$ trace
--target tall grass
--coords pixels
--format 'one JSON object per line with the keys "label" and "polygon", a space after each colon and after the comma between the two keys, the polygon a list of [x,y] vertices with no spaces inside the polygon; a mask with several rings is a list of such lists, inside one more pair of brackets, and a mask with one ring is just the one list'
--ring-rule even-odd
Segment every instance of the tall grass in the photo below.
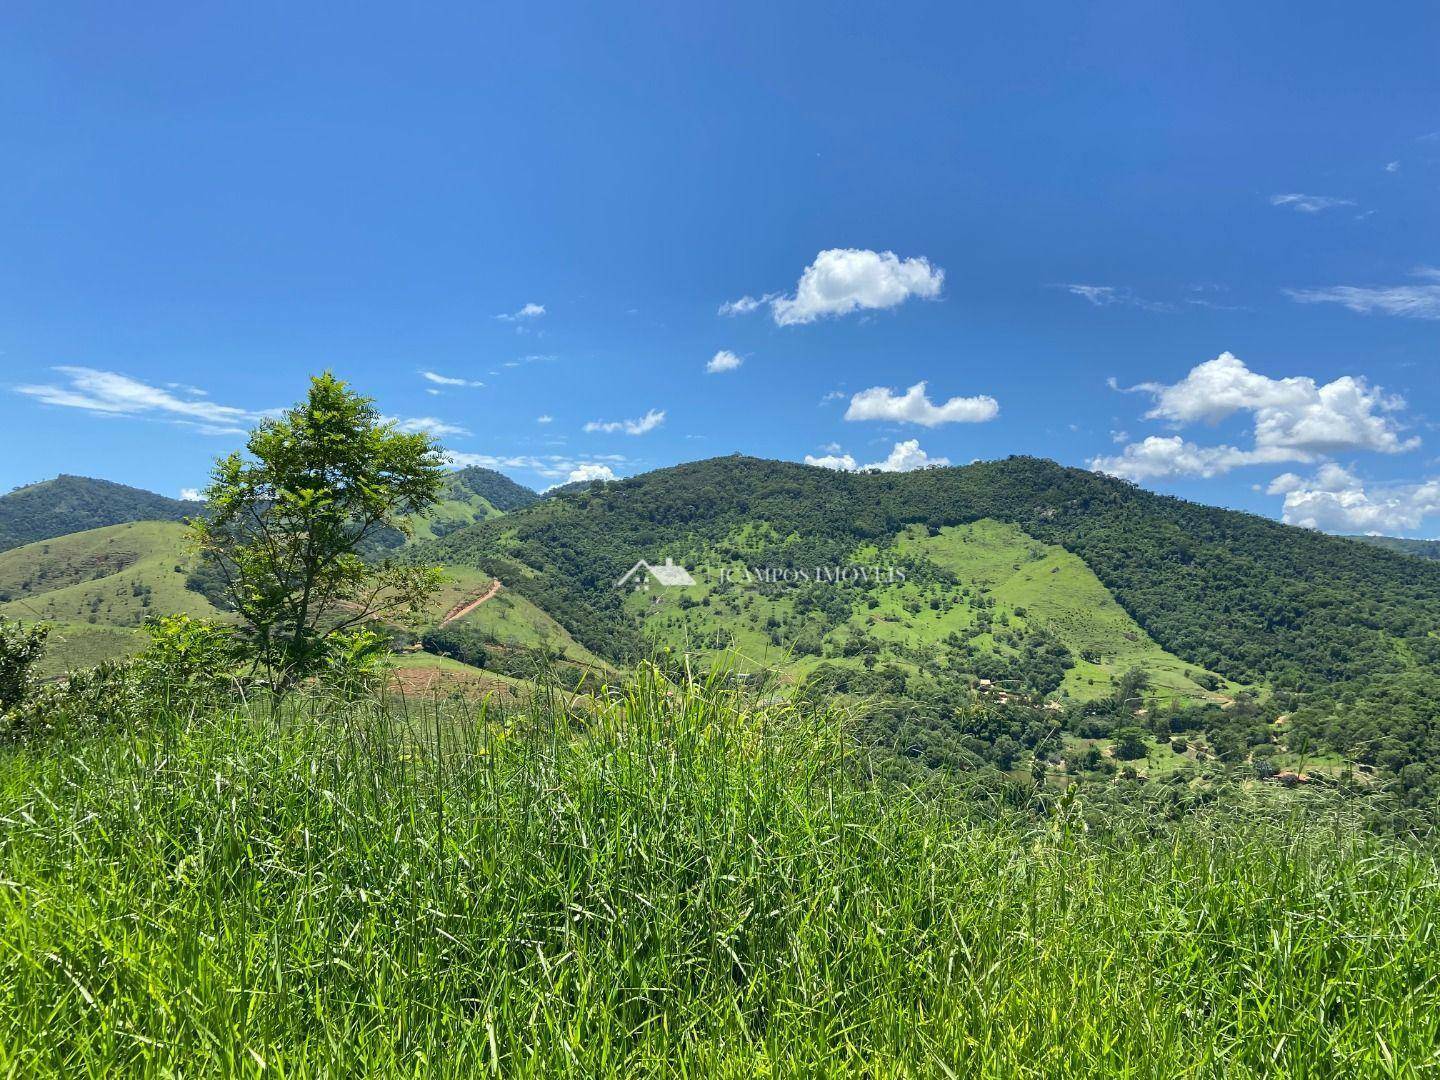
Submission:
{"label": "tall grass", "polygon": [[1387,843],[1349,825],[1343,812],[1259,802],[1166,824],[1138,818],[1086,832],[1073,805],[1040,822],[865,780],[842,722],[823,713],[746,702],[715,684],[670,683],[652,671],[581,718],[543,697],[518,713],[299,706],[281,715],[158,716],[151,728],[66,749],[34,747],[0,753],[0,1073],[355,1075],[975,1075],[1402,1075],[1435,1069],[1440,1035],[1440,875],[1429,851]]}

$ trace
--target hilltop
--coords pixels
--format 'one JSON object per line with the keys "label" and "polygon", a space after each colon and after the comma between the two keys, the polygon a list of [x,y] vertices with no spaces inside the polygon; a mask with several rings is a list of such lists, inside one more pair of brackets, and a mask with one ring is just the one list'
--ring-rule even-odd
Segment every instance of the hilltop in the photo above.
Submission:
{"label": "hilltop", "polygon": [[218,617],[222,614],[196,586],[192,558],[185,548],[185,525],[171,521],[147,521],[114,525],[49,539],[0,553],[0,615],[27,621],[45,620],[55,627],[53,645],[46,658],[45,674],[55,674],[133,653],[143,644],[142,626],[147,616],[180,613],[201,617]]}
{"label": "hilltop", "polygon": [[[473,466],[447,474],[438,500],[426,513],[409,519],[414,533],[409,543],[437,539],[468,526],[533,505],[542,500],[540,495],[494,470]],[[371,549],[372,553],[394,550],[408,542],[397,530],[384,535]]]}
{"label": "hilltop", "polygon": [[70,533],[134,521],[179,521],[197,511],[198,505],[110,481],[62,474],[56,478],[18,488],[0,498],[0,551]]}
{"label": "hilltop", "polygon": [[687,464],[559,495],[515,515],[463,529],[417,550],[417,557],[490,567],[511,586],[534,598],[592,648],[613,654],[639,643],[622,595],[612,585],[640,557],[713,555],[725,561],[756,565],[813,566],[861,561],[882,551],[892,553],[913,525],[935,534],[986,519],[1009,524],[1031,540],[1077,556],[1129,617],[1165,651],[1237,682],[1312,688],[1406,662],[1430,662],[1429,629],[1440,623],[1440,566],[1251,515],[1160,496],[1111,477],[1024,457],[902,474],[843,473],[784,462],[733,456]]}

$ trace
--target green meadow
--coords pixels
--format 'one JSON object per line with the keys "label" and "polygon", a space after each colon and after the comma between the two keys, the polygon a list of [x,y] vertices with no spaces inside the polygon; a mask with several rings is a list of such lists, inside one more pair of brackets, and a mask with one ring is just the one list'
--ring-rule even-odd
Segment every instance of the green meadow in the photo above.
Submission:
{"label": "green meadow", "polygon": [[1440,1064],[1440,871],[1428,844],[1384,839],[1359,824],[1356,807],[1321,794],[1240,789],[1180,817],[1070,795],[1046,799],[1041,812],[1005,808],[946,785],[907,787],[874,779],[845,715],[779,700],[747,701],[721,680],[669,682],[647,668],[622,687],[571,706],[542,693],[514,706],[296,700],[284,707],[169,713],[79,742],[0,749],[0,1073],[6,1075],[503,1076],[1051,1076],[1430,1075]]}

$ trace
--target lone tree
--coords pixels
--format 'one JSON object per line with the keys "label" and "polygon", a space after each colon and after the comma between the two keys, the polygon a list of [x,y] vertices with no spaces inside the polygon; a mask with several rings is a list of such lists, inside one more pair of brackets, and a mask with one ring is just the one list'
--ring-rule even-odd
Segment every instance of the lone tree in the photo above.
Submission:
{"label": "lone tree", "polygon": [[410,534],[409,518],[435,503],[444,474],[441,451],[427,434],[403,434],[382,419],[371,402],[328,372],[312,379],[307,399],[277,418],[264,421],[249,435],[246,454],[235,453],[218,461],[204,495],[208,511],[191,524],[191,537],[201,554],[217,568],[226,598],[241,619],[241,635],[256,666],[274,689],[281,692],[322,666],[336,636],[377,621],[411,616],[439,588],[439,568],[368,561],[362,554],[369,539],[390,529]]}

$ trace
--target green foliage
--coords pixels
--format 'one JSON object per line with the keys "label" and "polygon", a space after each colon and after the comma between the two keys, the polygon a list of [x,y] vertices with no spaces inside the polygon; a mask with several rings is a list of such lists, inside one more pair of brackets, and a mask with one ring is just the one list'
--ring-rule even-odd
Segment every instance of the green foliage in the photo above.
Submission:
{"label": "green foliage", "polygon": [[443,472],[440,451],[426,434],[402,435],[382,420],[371,402],[328,373],[312,379],[307,399],[278,418],[264,421],[248,438],[248,457],[236,453],[218,462],[206,495],[210,512],[191,526],[197,548],[222,574],[230,606],[240,619],[244,640],[272,686],[280,691],[326,665],[331,637],[376,621],[414,615],[439,586],[439,571],[431,567],[367,561],[361,554],[369,538],[387,529],[408,529],[407,518],[425,511],[439,492]]}
{"label": "green foliage", "polygon": [[488,657],[487,646],[491,644],[491,637],[480,630],[462,625],[429,629],[421,636],[421,643],[425,651],[441,656],[445,656],[476,667],[485,667]]}
{"label": "green foliage", "polygon": [[63,475],[55,479],[18,488],[0,498],[0,551],[67,534],[126,522],[163,520],[180,521],[198,511],[197,505],[107,481]]}
{"label": "green foliage", "polygon": [[323,661],[317,673],[319,688],[353,702],[376,696],[383,687],[389,672],[391,645],[389,638],[368,627],[335,633],[327,639]]}
{"label": "green foliage", "polygon": [[243,667],[243,654],[233,626],[180,614],[153,618],[145,626],[150,642],[128,667],[131,676],[141,684],[149,695],[194,704],[216,704],[237,690]]}
{"label": "green foliage", "polygon": [[0,615],[0,717],[19,708],[28,700],[33,688],[35,669],[43,654],[50,628],[44,624],[25,626]]}
{"label": "green foliage", "polygon": [[1352,805],[1315,791],[1267,789],[1205,797],[1184,784],[1148,787],[1145,804],[1126,805],[1127,782],[1015,809],[996,790],[898,786],[869,772],[838,716],[777,700],[755,705],[720,681],[671,683],[651,672],[579,715],[536,700],[527,712],[453,712],[416,718],[296,699],[276,714],[155,712],[146,726],[85,741],[60,754],[0,749],[0,854],[0,1072],[7,1075],[576,1076],[998,1076],[1425,1075],[1434,1060],[1440,887],[1433,848],[1381,839],[1358,826]]}
{"label": "green foliage", "polygon": [[1353,536],[1348,539],[1429,560],[1440,560],[1440,540],[1428,539],[1414,539],[1380,536]]}
{"label": "green foliage", "polygon": [[1146,757],[1149,751],[1148,734],[1142,729],[1131,726],[1117,728],[1113,733],[1115,758],[1122,761],[1130,761]]}

